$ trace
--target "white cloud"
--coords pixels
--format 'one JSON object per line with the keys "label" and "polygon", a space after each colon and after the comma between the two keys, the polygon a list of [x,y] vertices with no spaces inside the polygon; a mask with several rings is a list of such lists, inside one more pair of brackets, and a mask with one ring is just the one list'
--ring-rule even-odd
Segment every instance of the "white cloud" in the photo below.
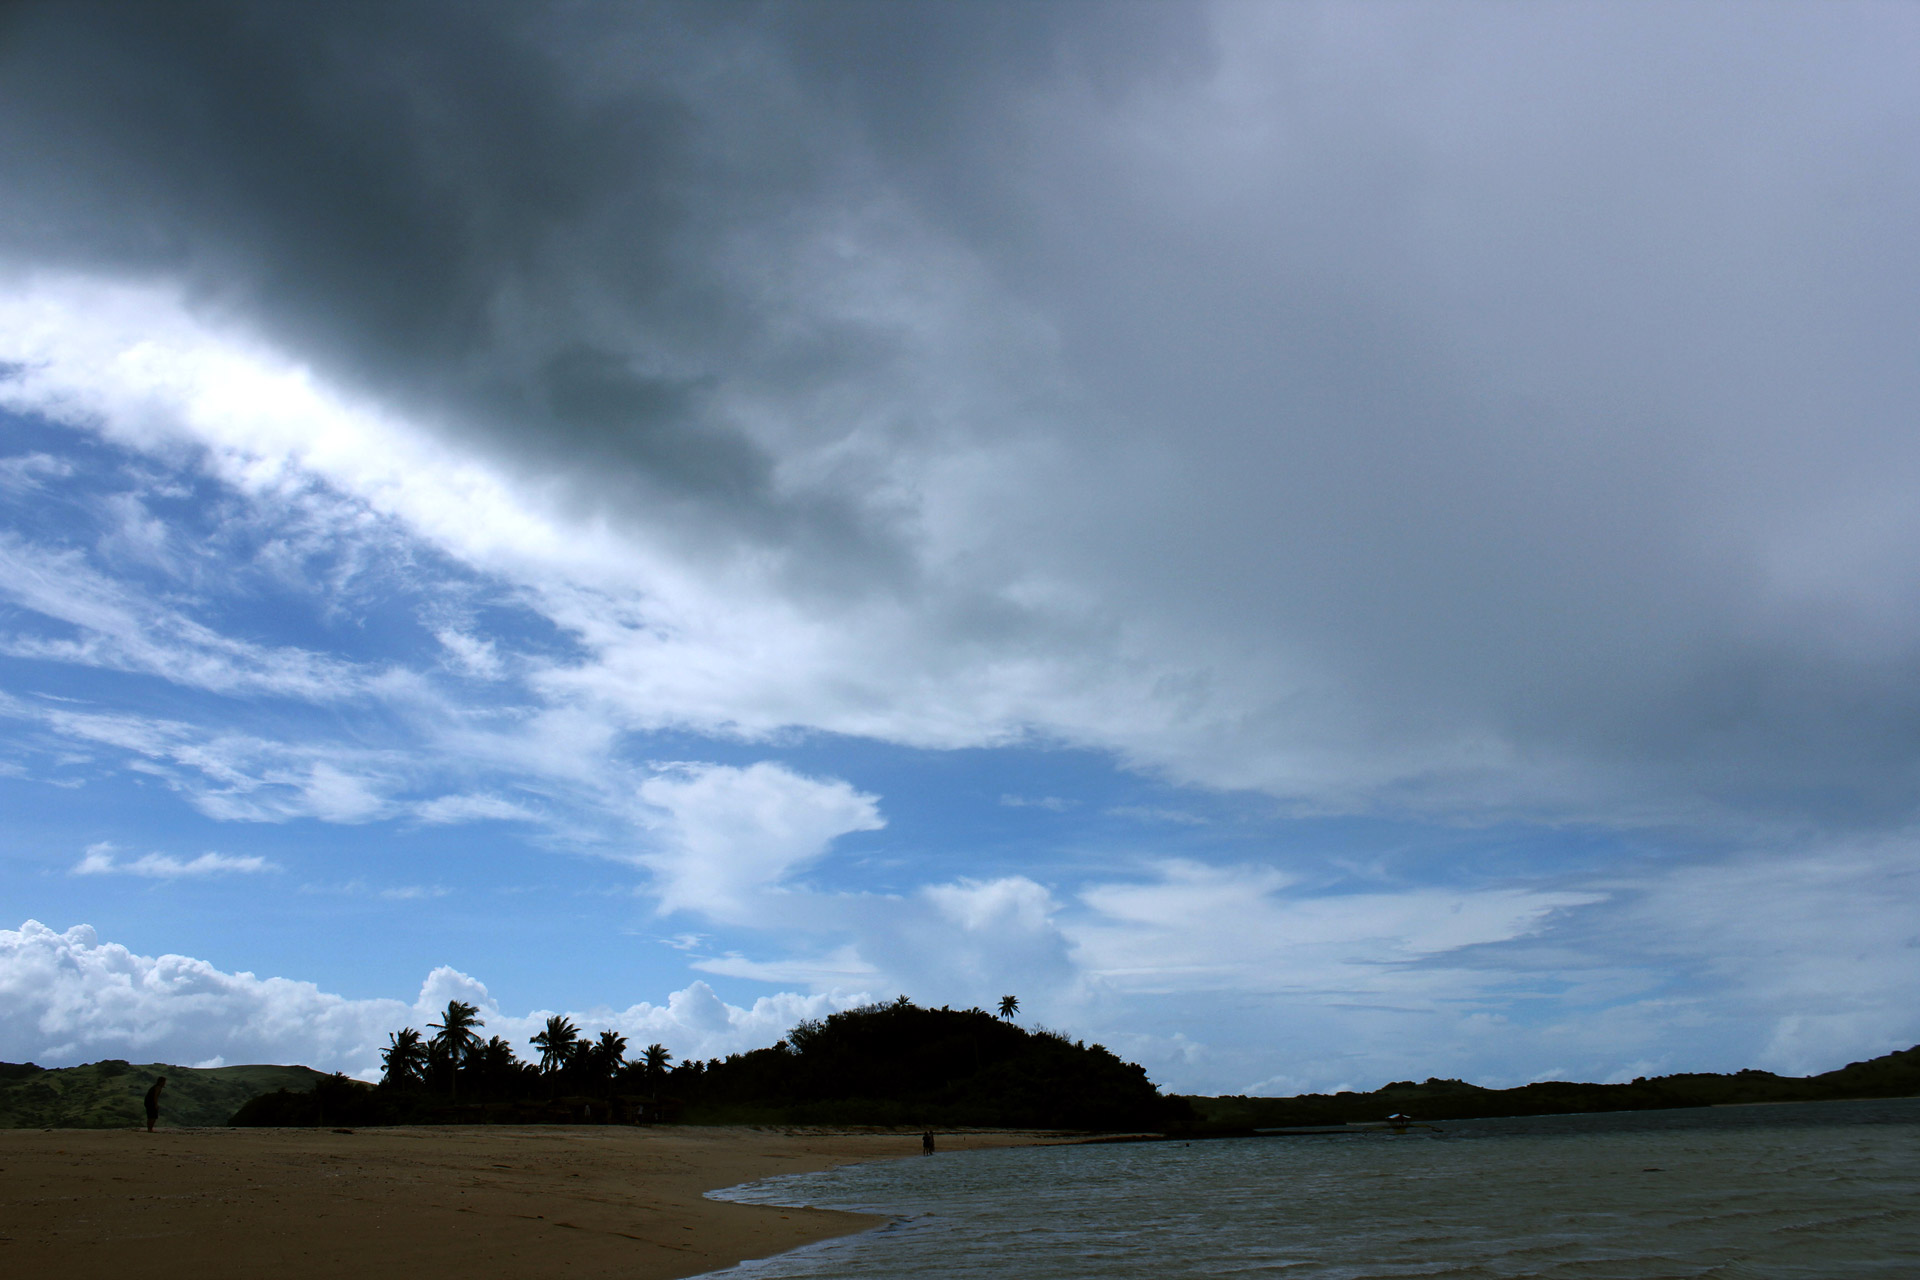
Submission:
{"label": "white cloud", "polygon": [[539,815],[521,805],[498,796],[483,794],[464,794],[438,797],[414,806],[413,811],[418,820],[431,824],[453,824],[480,821],[532,821]]}
{"label": "white cloud", "polygon": [[743,768],[706,764],[674,764],[640,785],[639,798],[658,811],[660,847],[641,858],[657,875],[660,911],[693,910],[721,919],[752,914],[755,894],[774,887],[823,855],[840,835],[883,828],[876,797],[858,791],[843,781],[809,779],[768,761]]}
{"label": "white cloud", "polygon": [[328,657],[299,649],[248,644],[220,634],[100,573],[77,551],[45,548],[0,530],[0,594],[18,607],[77,629],[78,637],[66,638],[16,633],[0,638],[0,651],[24,657],[155,675],[176,683],[222,693],[267,693],[325,703],[363,694],[383,675]]}
{"label": "white cloud", "polygon": [[39,721],[67,737],[125,750],[139,757],[135,766],[162,778],[208,816],[227,821],[281,822],[306,816],[351,824],[389,816],[396,807],[382,795],[418,768],[418,763],[396,748],[376,751],[321,743],[279,742],[224,730],[207,731],[186,723],[119,713],[95,713],[43,707],[0,696],[0,712]]}
{"label": "white cloud", "polygon": [[[1095,884],[1079,895],[1089,912],[1065,926],[1089,975],[1116,988],[1151,992],[1204,988],[1312,993],[1336,1000],[1389,991],[1424,1001],[1434,980],[1424,972],[1403,971],[1398,966],[1474,946],[1511,941],[1543,927],[1555,912],[1600,901],[1599,893],[1515,888],[1464,890],[1433,888],[1327,895],[1290,894],[1287,875],[1259,867],[1215,867],[1184,860],[1163,862],[1151,882]],[[1472,983],[1460,982],[1456,994],[1467,995]]]}
{"label": "white cloud", "polygon": [[1053,796],[1029,797],[1008,793],[1000,796],[998,803],[1003,806],[1018,808],[1026,807],[1039,808],[1055,812],[1064,812],[1075,806],[1076,802],[1064,798]]}
{"label": "white cloud", "polygon": [[41,487],[46,477],[59,478],[71,475],[74,471],[70,462],[44,453],[29,453],[0,459],[0,489],[17,494],[23,494]]}
{"label": "white cloud", "polygon": [[[1893,836],[1851,840],[1678,867],[1632,886],[1606,938],[1609,950],[1633,962],[1688,977],[1685,996],[1671,993],[1616,1011],[1615,1031],[1653,1054],[1695,1038],[1688,1026],[1708,1016],[1741,1024],[1740,1043],[1695,1049],[1695,1057],[1713,1053],[1722,1070],[1751,1064],[1786,1073],[1831,1069],[1836,1053],[1862,1059],[1920,1041],[1920,842],[1920,835],[1908,830]],[[1574,1024],[1566,1028],[1569,1040],[1585,1040],[1587,1029]]]}
{"label": "white cloud", "polygon": [[448,896],[452,891],[443,886],[432,886],[410,885],[380,889],[378,896],[385,900],[398,901],[415,901]]}
{"label": "white cloud", "polygon": [[690,967],[701,972],[774,984],[796,984],[819,990],[841,990],[853,985],[871,985],[882,978],[879,970],[863,958],[856,947],[850,944],[821,956],[796,955],[768,961],[755,961],[735,952],[716,957],[705,957],[692,961]]}
{"label": "white cloud", "polygon": [[[519,1016],[503,1013],[482,982],[449,967],[434,969],[413,999],[349,999],[323,991],[312,983],[221,971],[202,961],[176,955],[146,957],[100,939],[84,924],[60,933],[30,919],[17,930],[0,930],[0,1059],[59,1066],[111,1057],[163,1062],[296,1063],[373,1078],[389,1032],[406,1025],[424,1028],[454,998],[480,1008],[488,1035],[501,1034],[526,1058],[529,1041],[553,1010],[542,1009]],[[807,995],[780,992],[739,1007],[720,1000],[705,982],[696,981],[657,1004],[640,1002],[623,1009],[568,1010],[565,1014],[589,1032],[611,1027],[637,1047],[659,1040],[680,1058],[705,1058],[770,1045],[797,1022],[868,1001],[865,991]]]}
{"label": "white cloud", "polygon": [[110,843],[103,842],[88,846],[82,859],[72,869],[74,875],[120,874],[159,879],[193,878],[226,873],[257,873],[279,869],[263,857],[254,855],[236,856],[207,852],[185,861],[169,855],[152,852],[130,860],[116,860],[114,847]]}
{"label": "white cloud", "polygon": [[1023,876],[1012,876],[989,881],[963,879],[954,883],[931,885],[921,890],[921,896],[931,903],[942,917],[970,932],[1009,930],[1032,933],[1048,929],[1056,906],[1049,891],[1043,886]]}
{"label": "white cloud", "polygon": [[435,632],[435,636],[446,650],[450,660],[457,669],[472,677],[487,680],[498,680],[504,672],[504,664],[494,643],[490,640],[449,628],[443,628]]}
{"label": "white cloud", "polygon": [[[223,821],[283,822],[304,817],[352,825],[400,815],[410,807],[394,796],[433,772],[460,767],[441,753],[409,742],[376,748],[319,740],[280,740],[130,712],[79,710],[59,702],[14,698],[0,692],[0,715],[35,722],[68,740],[117,749],[134,757],[129,766],[163,780],[204,814]],[[426,821],[449,821],[511,816],[488,796],[455,796],[422,803]],[[532,816],[517,808],[511,817]]]}
{"label": "white cloud", "polygon": [[1206,819],[1187,811],[1162,807],[1135,805],[1123,805],[1108,808],[1105,812],[1108,816],[1125,818],[1138,821],[1193,826],[1207,825]]}
{"label": "white cloud", "polygon": [[187,1063],[218,1055],[234,1062],[303,1062],[322,1068],[359,1070],[371,1064],[386,1031],[412,1014],[409,1004],[398,1000],[352,1001],[326,993],[310,983],[220,971],[205,962],[178,955],[140,956],[117,944],[103,942],[84,924],[59,934],[33,920],[16,930],[0,930],[0,1057],[52,1066],[108,1057]]}

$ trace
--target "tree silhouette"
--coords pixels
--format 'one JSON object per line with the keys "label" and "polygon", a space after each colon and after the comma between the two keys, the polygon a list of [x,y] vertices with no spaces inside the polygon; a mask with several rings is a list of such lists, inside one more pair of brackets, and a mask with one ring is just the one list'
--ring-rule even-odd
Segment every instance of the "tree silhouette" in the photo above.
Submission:
{"label": "tree silhouette", "polygon": [[578,1028],[562,1015],[553,1015],[548,1018],[544,1030],[531,1038],[530,1043],[540,1051],[542,1072],[552,1074],[564,1068],[571,1059],[578,1041]]}
{"label": "tree silhouette", "polygon": [[390,1046],[379,1054],[384,1070],[384,1082],[393,1087],[421,1081],[428,1055],[419,1030],[407,1026],[398,1032],[390,1033]]}
{"label": "tree silhouette", "polygon": [[655,1042],[646,1047],[643,1057],[643,1070],[649,1086],[651,1111],[647,1119],[657,1119],[659,1102],[659,1084],[667,1075],[673,1056],[662,1044]]}
{"label": "tree silhouette", "polygon": [[602,1031],[594,1045],[594,1073],[597,1083],[611,1088],[616,1074],[624,1063],[624,1055],[627,1044],[626,1038],[609,1029]]}
{"label": "tree silhouette", "polygon": [[1000,1000],[998,1012],[1000,1018],[1011,1021],[1019,1008],[1019,1001],[1015,995],[1004,995]]}
{"label": "tree silhouette", "polygon": [[483,1091],[492,1094],[511,1088],[516,1073],[522,1068],[509,1042],[498,1035],[475,1049],[469,1056],[469,1072],[478,1076]]}
{"label": "tree silhouette", "polygon": [[431,1043],[445,1052],[450,1066],[451,1091],[457,1095],[458,1069],[468,1052],[480,1044],[476,1029],[485,1024],[478,1018],[476,1006],[457,1000],[451,1000],[443,1014],[443,1022],[427,1024],[439,1032]]}

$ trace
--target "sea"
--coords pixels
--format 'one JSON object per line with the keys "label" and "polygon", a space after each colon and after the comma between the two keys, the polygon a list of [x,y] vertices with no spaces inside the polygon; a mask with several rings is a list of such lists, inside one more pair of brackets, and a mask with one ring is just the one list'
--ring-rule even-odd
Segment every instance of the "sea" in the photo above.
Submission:
{"label": "sea", "polygon": [[1920,1098],[1447,1122],[1406,1131],[1005,1149],[914,1157],[760,1181],[712,1194],[739,1202],[852,1210],[888,1217],[881,1228],[713,1273],[728,1280],[909,1280],[1170,1280],[1174,1277],[1285,1277],[1289,1280],[1533,1277],[1574,1280],[1920,1277]]}

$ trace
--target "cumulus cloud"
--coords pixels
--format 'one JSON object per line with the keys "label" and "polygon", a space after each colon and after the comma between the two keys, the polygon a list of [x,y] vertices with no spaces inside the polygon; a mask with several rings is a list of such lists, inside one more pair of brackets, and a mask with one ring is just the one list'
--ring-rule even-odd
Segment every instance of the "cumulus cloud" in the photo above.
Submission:
{"label": "cumulus cloud", "polygon": [[204,962],[180,955],[140,956],[117,944],[100,941],[91,926],[78,925],[60,934],[31,919],[16,930],[0,930],[0,1039],[8,1059],[60,1066],[103,1057],[180,1062],[198,1061],[217,1054],[235,1062],[306,1062],[321,1068],[366,1069],[387,1027],[397,1027],[413,1010],[402,1000],[349,1001],[305,982],[221,971]]}
{"label": "cumulus cloud", "polygon": [[[477,1005],[491,1035],[502,1035],[522,1051],[554,1009],[514,1015],[503,1012],[482,982],[444,965],[428,975],[414,998],[350,999],[326,992],[310,982],[221,971],[205,962],[178,955],[140,956],[80,925],[59,933],[31,919],[16,930],[0,930],[0,1059],[60,1066],[107,1057],[178,1063],[209,1061],[299,1063],[374,1079],[388,1033],[408,1024],[422,1028],[456,998]],[[658,1004],[640,1002],[623,1009],[568,1010],[565,1015],[589,1030],[611,1028],[638,1044],[661,1041],[680,1059],[714,1057],[771,1044],[795,1023],[867,1001],[864,991],[806,995],[779,993],[740,1007],[721,1000],[705,982],[696,981]]]}
{"label": "cumulus cloud", "polygon": [[844,781],[810,779],[774,763],[762,762],[743,768],[689,763],[671,767],[640,784],[640,798],[661,813],[662,848],[641,856],[657,875],[660,911],[692,910],[720,918],[735,918],[751,910],[751,895],[777,885],[825,853],[834,838],[854,832],[883,828],[876,797],[857,791]]}

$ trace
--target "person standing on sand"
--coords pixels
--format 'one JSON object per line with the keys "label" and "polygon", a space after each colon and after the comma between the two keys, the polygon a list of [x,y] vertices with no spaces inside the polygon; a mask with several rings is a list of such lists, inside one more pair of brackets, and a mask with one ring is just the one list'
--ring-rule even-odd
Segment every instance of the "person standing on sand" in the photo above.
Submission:
{"label": "person standing on sand", "polygon": [[166,1078],[162,1076],[157,1078],[144,1095],[144,1105],[147,1122],[147,1131],[152,1133],[158,1116],[160,1096],[166,1084]]}
{"label": "person standing on sand", "polygon": [[930,1130],[923,1133],[922,1143],[924,1155],[930,1155],[934,1153],[935,1147],[934,1135]]}

